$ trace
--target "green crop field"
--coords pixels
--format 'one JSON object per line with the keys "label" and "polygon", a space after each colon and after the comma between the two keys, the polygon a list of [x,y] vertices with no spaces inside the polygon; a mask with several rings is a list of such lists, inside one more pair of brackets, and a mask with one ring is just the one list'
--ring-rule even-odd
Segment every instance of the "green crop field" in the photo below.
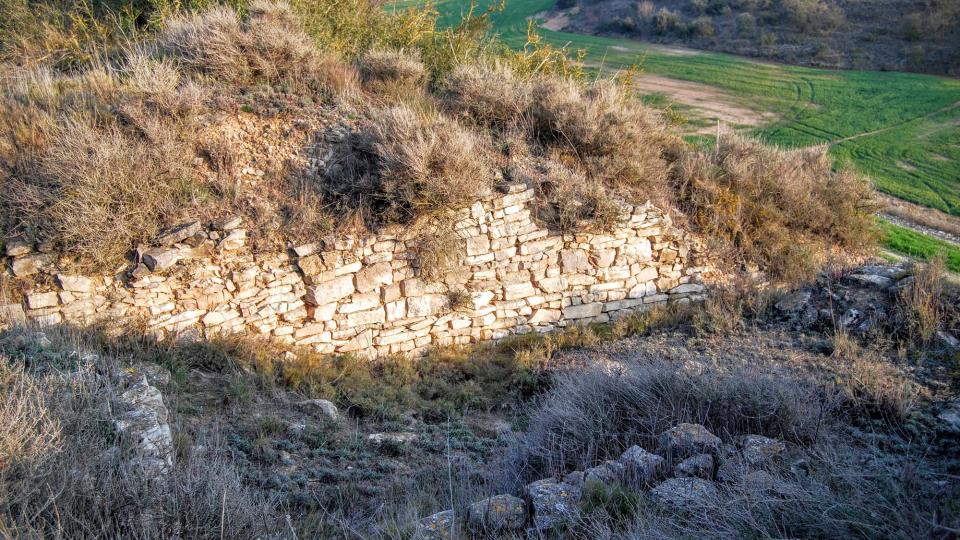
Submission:
{"label": "green crop field", "polygon": [[925,260],[939,254],[943,254],[947,266],[951,271],[960,273],[960,246],[926,235],[921,234],[909,229],[882,220],[877,222],[882,232],[884,244],[892,250]]}
{"label": "green crop field", "polygon": [[[711,85],[731,95],[746,107],[776,114],[777,120],[752,130],[766,141],[786,146],[829,144],[836,160],[849,163],[872,178],[879,191],[960,216],[960,80],[924,75],[890,72],[836,71],[763,63],[718,53],[684,54],[630,40],[589,36],[541,29],[537,32],[551,45],[585,50],[588,64],[616,70],[639,64],[646,73]],[[528,18],[552,8],[553,0],[507,0],[504,10],[492,16],[493,28],[509,46],[524,47]],[[441,0],[434,4],[442,15],[441,24],[456,24],[469,7],[469,0]],[[417,0],[394,5],[401,9]],[[478,11],[488,5],[480,1]]]}

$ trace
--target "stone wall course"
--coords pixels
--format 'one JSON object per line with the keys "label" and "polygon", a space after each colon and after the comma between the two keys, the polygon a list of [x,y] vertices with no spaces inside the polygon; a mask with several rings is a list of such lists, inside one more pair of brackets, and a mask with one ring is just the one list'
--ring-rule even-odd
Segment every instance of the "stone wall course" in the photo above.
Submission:
{"label": "stone wall course", "polygon": [[[155,246],[138,249],[142,263],[117,276],[86,276],[57,269],[56,258],[24,242],[10,243],[3,261],[7,273],[28,284],[23,303],[0,306],[0,318],[29,319],[42,324],[67,322],[84,324],[105,319],[140,319],[159,337],[197,331],[208,336],[242,332],[266,334],[278,340],[315,348],[323,353],[350,352],[369,355],[418,352],[429,346],[502,338],[512,333],[545,332],[574,323],[605,322],[658,303],[698,300],[705,294],[704,280],[714,272],[706,261],[699,241],[672,226],[669,215],[649,203],[625,208],[626,221],[608,233],[556,233],[535,222],[530,205],[535,193],[521,185],[511,185],[461,211],[455,229],[463,242],[461,260],[438,281],[426,281],[419,276],[415,252],[407,249],[418,242],[401,228],[362,237],[334,235],[291,247],[289,252],[252,253],[240,218],[225,219],[206,228],[201,223],[189,223],[162,236]],[[453,292],[467,292],[467,306],[450,305]]]}

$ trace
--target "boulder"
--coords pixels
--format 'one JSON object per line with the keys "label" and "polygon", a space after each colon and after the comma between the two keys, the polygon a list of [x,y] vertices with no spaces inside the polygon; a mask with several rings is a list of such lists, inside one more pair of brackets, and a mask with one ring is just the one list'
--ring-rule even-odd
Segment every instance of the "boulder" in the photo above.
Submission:
{"label": "boulder", "polygon": [[651,490],[650,495],[656,502],[678,509],[689,509],[704,505],[716,500],[719,494],[714,483],[700,478],[691,478],[673,478],[667,480]]}
{"label": "boulder", "polygon": [[768,467],[772,465],[775,460],[779,459],[786,450],[786,444],[782,441],[759,435],[746,435],[741,442],[741,450],[743,458],[750,466],[757,467]]}
{"label": "boulder", "polygon": [[810,300],[812,295],[812,292],[808,290],[798,290],[787,294],[783,297],[775,304],[775,308],[782,313],[797,313],[806,307]]}
{"label": "boulder", "polygon": [[620,462],[624,465],[625,469],[624,474],[629,483],[639,487],[651,485],[662,477],[666,469],[666,461],[662,456],[648,452],[635,444],[621,455]]}
{"label": "boulder", "polygon": [[847,279],[852,283],[856,285],[875,288],[884,290],[893,285],[893,280],[889,277],[882,275],[870,273],[855,273],[848,276]]}
{"label": "boulder", "polygon": [[596,490],[607,490],[624,479],[625,467],[622,463],[609,460],[598,466],[590,468],[584,471],[583,486],[584,493]]}
{"label": "boulder", "polygon": [[468,514],[469,521],[472,527],[478,530],[491,532],[523,529],[527,520],[527,510],[525,500],[514,496],[505,494],[489,497],[469,505]]}
{"label": "boulder", "polygon": [[721,440],[707,430],[704,426],[697,424],[682,423],[664,432],[658,437],[659,453],[663,454],[668,460],[677,461],[699,454],[707,453],[715,455],[720,451]]}
{"label": "boulder", "polygon": [[243,219],[241,215],[229,215],[222,218],[215,220],[212,224],[214,228],[223,231],[229,231],[238,228],[242,225]]}
{"label": "boulder", "polygon": [[35,274],[52,264],[53,259],[49,254],[39,253],[32,253],[32,254],[21,256],[14,259],[11,264],[11,270],[15,276],[20,277]]}
{"label": "boulder", "polygon": [[318,412],[322,416],[332,421],[336,421],[339,417],[339,411],[335,404],[327,400],[321,399],[308,399],[298,403],[299,406]]}
{"label": "boulder", "polygon": [[76,276],[61,274],[57,274],[56,279],[61,288],[66,291],[82,293],[89,293],[93,291],[94,287],[91,279],[83,276]]}
{"label": "boulder", "polygon": [[152,272],[156,272],[165,270],[176,264],[181,259],[181,255],[178,249],[158,248],[152,248],[143,253],[143,261]]}
{"label": "boulder", "polygon": [[581,496],[581,490],[574,486],[551,478],[534,482],[526,486],[525,493],[533,512],[533,526],[539,531],[543,531],[561,527],[577,519],[579,515],[579,503]]}
{"label": "boulder", "polygon": [[384,444],[395,444],[402,445],[410,443],[417,439],[417,434],[410,432],[390,432],[388,433],[376,433],[368,435],[367,440],[375,446],[380,446]]}
{"label": "boulder", "polygon": [[22,239],[14,239],[6,242],[5,249],[6,247],[6,255],[10,257],[16,257],[28,254],[33,250],[32,244]]}
{"label": "boulder", "polygon": [[714,468],[714,459],[712,455],[708,454],[699,454],[684,460],[675,467],[674,474],[677,477],[694,477],[708,479],[712,479]]}
{"label": "boulder", "polygon": [[176,243],[182,242],[187,239],[195,235],[201,231],[201,226],[200,222],[194,222],[180,226],[168,231],[158,237],[157,242],[160,246],[170,246]]}
{"label": "boulder", "polygon": [[224,251],[234,251],[243,247],[246,243],[246,238],[247,234],[245,229],[234,229],[229,232],[217,245],[218,248]]}
{"label": "boulder", "polygon": [[414,538],[417,540],[445,540],[455,538],[456,534],[455,516],[453,510],[446,510],[421,519],[417,523]]}
{"label": "boulder", "polygon": [[[168,413],[159,390],[148,382],[146,376],[140,374],[117,399],[116,410],[120,411],[119,417],[114,422],[117,431],[132,446],[134,454],[128,465],[142,471],[148,479],[165,475],[172,469],[174,451],[172,433],[168,423]],[[120,374],[121,381],[129,380],[129,375]]]}

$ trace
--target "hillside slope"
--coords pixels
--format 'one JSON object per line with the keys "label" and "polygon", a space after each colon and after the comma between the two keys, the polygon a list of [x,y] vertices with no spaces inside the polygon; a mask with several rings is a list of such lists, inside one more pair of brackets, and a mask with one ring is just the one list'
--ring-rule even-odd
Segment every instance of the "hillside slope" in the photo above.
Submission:
{"label": "hillside slope", "polygon": [[766,1],[744,0],[649,0],[641,2],[614,0],[578,2],[563,0],[558,4],[559,11],[551,17],[550,28],[581,33],[628,37],[657,43],[680,44],[696,48],[763,58],[785,63],[847,69],[907,71],[960,76],[960,10],[955,3],[941,0],[887,0],[866,2],[859,0],[790,0]]}

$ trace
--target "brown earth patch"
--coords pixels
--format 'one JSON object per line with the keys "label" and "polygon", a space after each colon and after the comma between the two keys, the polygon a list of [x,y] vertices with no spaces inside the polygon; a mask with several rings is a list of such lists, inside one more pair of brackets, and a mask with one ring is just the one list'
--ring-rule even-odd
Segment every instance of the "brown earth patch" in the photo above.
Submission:
{"label": "brown earth patch", "polygon": [[711,121],[711,125],[698,129],[695,133],[708,134],[716,132],[715,124],[719,119],[720,125],[726,124],[730,126],[754,126],[769,122],[777,118],[774,114],[750,109],[738,103],[735,97],[711,86],[654,75],[646,74],[636,80],[636,88],[644,93],[663,93],[673,101],[694,108],[701,118]]}

